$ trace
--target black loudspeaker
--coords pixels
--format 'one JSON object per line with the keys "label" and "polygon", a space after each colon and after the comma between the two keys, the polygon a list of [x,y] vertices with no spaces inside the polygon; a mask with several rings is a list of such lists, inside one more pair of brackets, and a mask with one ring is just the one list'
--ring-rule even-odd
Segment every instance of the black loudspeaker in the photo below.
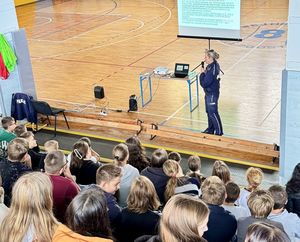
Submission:
{"label": "black loudspeaker", "polygon": [[95,86],[94,89],[94,94],[95,98],[99,99],[103,99],[105,96],[104,92],[104,88],[101,86]]}
{"label": "black loudspeaker", "polygon": [[134,94],[130,96],[129,99],[129,108],[128,112],[133,111],[138,111],[137,98],[135,94]]}

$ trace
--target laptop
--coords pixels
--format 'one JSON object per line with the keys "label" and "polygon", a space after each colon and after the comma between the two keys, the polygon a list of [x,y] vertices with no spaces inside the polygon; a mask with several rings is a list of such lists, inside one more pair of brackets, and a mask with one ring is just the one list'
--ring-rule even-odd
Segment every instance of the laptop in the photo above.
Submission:
{"label": "laptop", "polygon": [[182,78],[186,77],[188,75],[189,71],[189,64],[177,63],[175,65],[175,69],[174,73],[175,77]]}

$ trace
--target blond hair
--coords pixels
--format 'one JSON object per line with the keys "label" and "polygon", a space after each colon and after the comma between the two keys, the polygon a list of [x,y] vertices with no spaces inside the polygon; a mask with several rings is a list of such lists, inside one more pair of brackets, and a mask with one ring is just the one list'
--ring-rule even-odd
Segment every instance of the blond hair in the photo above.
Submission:
{"label": "blond hair", "polygon": [[250,167],[249,167],[246,172],[246,175],[249,186],[248,189],[251,191],[255,189],[262,183],[263,177],[263,172],[260,168]]}
{"label": "blond hair", "polygon": [[4,219],[0,227],[1,235],[0,242],[21,242],[28,231],[34,231],[34,241],[45,242],[50,242],[58,223],[52,212],[52,208],[53,204],[52,199],[52,185],[49,177],[45,174],[38,172],[32,172],[32,173],[21,176],[16,182],[12,190],[12,200],[10,209],[8,214]]}
{"label": "blond hair", "polygon": [[163,242],[183,242],[200,241],[201,239],[198,230],[198,226],[204,222],[209,216],[209,210],[207,206],[204,202],[197,198],[192,197],[184,194],[180,194],[172,197],[167,203],[164,208],[160,222],[160,235]]}
{"label": "blond hair", "polygon": [[231,180],[231,177],[229,168],[226,163],[220,160],[216,160],[214,163],[212,173],[213,176],[218,176],[224,183],[225,184]]}
{"label": "blond hair", "polygon": [[254,216],[256,218],[265,218],[269,215],[272,210],[274,205],[274,201],[272,196],[270,192],[265,190],[261,190],[256,190],[251,193],[248,198],[247,204],[250,210],[252,216]]}
{"label": "blond hair", "polygon": [[58,141],[54,140],[49,140],[44,143],[44,148],[46,152],[57,151],[59,149],[59,145]]}
{"label": "blond hair", "polygon": [[15,161],[19,162],[23,160],[23,159],[27,153],[29,148],[29,145],[26,139],[22,138],[16,138],[9,142],[7,150],[8,150],[8,159],[11,161]]}
{"label": "blond hair", "polygon": [[61,170],[66,164],[66,159],[64,153],[61,151],[52,151],[47,154],[44,161],[45,165],[45,171],[50,174],[55,174]]}
{"label": "blond hair", "polygon": [[210,176],[212,177],[208,177],[203,183],[201,188],[202,194],[202,198],[206,203],[216,205],[222,205],[225,199],[226,195],[226,189],[224,184],[219,178],[215,176]]}
{"label": "blond hair", "polygon": [[153,184],[148,178],[144,176],[140,176],[133,180],[129,193],[127,200],[127,206],[129,210],[134,212],[137,213],[145,213],[148,209],[152,210],[156,210],[159,208],[160,204],[156,191]]}
{"label": "blond hair", "polygon": [[177,176],[180,170],[180,166],[179,163],[174,160],[167,160],[163,165],[163,170],[166,175],[170,178],[167,183],[164,195],[166,201],[172,196],[175,194],[175,189],[177,185],[178,180]]}

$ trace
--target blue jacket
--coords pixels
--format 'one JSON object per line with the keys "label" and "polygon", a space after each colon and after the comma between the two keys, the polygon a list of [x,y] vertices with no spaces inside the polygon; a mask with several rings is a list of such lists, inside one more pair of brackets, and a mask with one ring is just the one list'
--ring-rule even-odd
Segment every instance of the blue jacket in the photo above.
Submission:
{"label": "blue jacket", "polygon": [[208,230],[203,234],[203,238],[204,238],[209,242],[227,242],[232,241],[233,238],[236,232],[237,226],[237,222],[235,218],[230,212],[226,211],[223,207],[216,205],[208,204],[209,210],[210,210],[209,219],[207,226],[208,226]]}
{"label": "blue jacket", "polygon": [[213,63],[209,64],[204,72],[200,74],[200,84],[201,86],[204,90],[205,94],[219,94],[220,84],[220,80],[219,82],[218,76],[220,72],[220,67],[218,63],[219,62],[214,61]]}
{"label": "blue jacket", "polygon": [[141,173],[141,175],[146,177],[150,179],[154,186],[161,203],[164,204],[165,202],[164,193],[166,189],[167,181],[168,183],[169,177],[163,172],[163,168],[153,167],[146,167]]}
{"label": "blue jacket", "polygon": [[12,94],[11,112],[11,116],[14,117],[15,120],[22,120],[26,118],[28,122],[35,123],[37,122],[37,115],[35,111],[32,106],[31,101],[33,98],[33,97],[23,93],[16,93]]}

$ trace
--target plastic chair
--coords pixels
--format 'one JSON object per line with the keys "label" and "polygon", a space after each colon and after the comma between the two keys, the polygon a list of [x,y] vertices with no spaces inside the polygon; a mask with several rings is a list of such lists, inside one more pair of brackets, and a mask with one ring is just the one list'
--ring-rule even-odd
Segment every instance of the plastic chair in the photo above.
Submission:
{"label": "plastic chair", "polygon": [[[31,100],[32,105],[37,114],[39,114],[46,115],[49,125],[51,125],[51,123],[49,117],[50,116],[54,116],[55,120],[54,127],[54,136],[56,136],[56,132],[57,118],[58,114],[62,113],[62,114],[67,125],[68,129],[70,129],[67,119],[64,112],[66,110],[64,109],[51,107],[47,102],[43,101]],[[38,130],[38,120],[36,123],[36,130]]]}

